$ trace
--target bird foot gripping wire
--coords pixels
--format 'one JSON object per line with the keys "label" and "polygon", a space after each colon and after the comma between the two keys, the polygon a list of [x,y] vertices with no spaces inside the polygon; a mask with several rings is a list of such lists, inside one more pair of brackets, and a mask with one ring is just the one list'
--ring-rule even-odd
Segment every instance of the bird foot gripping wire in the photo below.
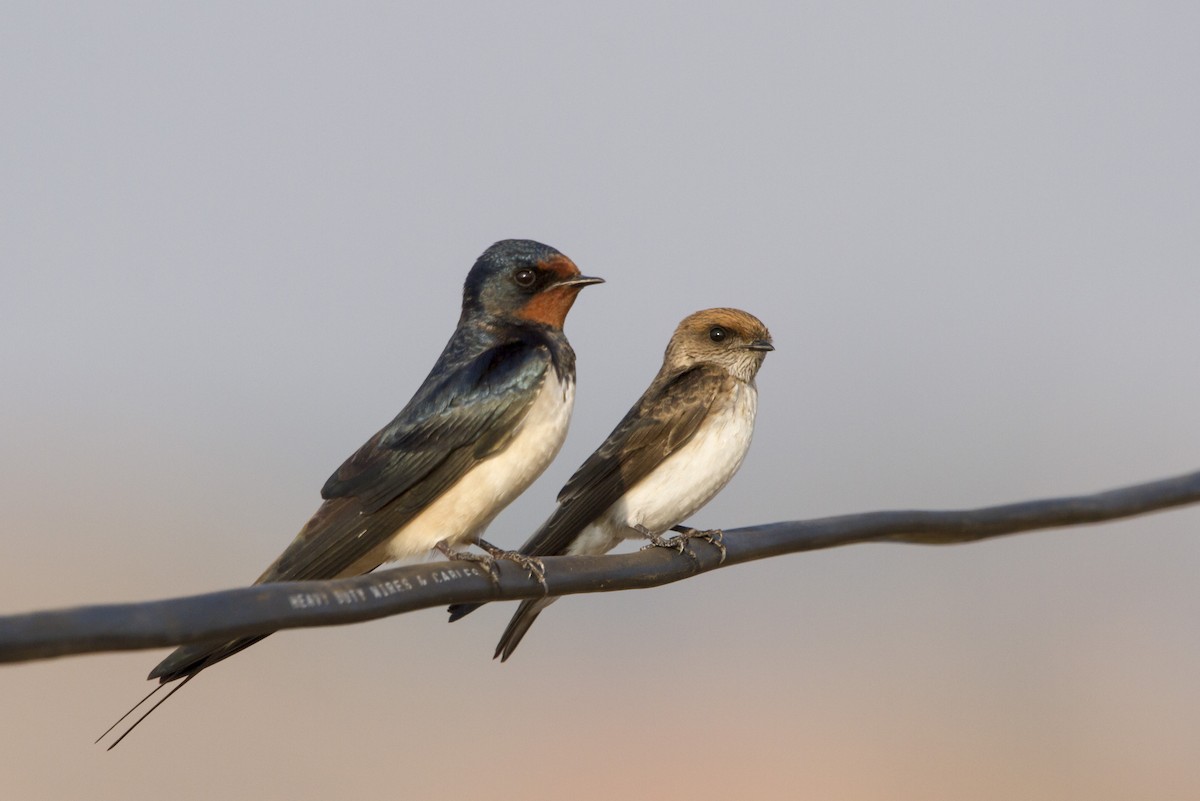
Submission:
{"label": "bird foot gripping wire", "polygon": [[548,591],[548,586],[545,577],[545,566],[540,558],[528,556],[515,551],[504,550],[484,540],[480,539],[477,544],[488,553],[493,560],[511,561],[526,571],[529,577],[536,579],[544,591]]}
{"label": "bird foot gripping wire", "polygon": [[676,540],[701,539],[706,541],[718,549],[720,556],[718,564],[723,564],[727,556],[727,550],[723,540],[723,531],[719,529],[701,530],[681,525],[676,525],[671,529],[679,533],[678,537],[671,538],[671,543]]}
{"label": "bird foot gripping wire", "polygon": [[699,562],[694,553],[686,547],[689,537],[684,535],[667,538],[652,532],[641,526],[636,526],[636,530],[649,540],[649,544],[645,546],[640,550],[648,550],[654,548],[669,548],[687,556],[698,568]]}
{"label": "bird foot gripping wire", "polygon": [[723,531],[719,529],[701,530],[681,525],[672,527],[672,531],[678,532],[677,536],[667,538],[644,531],[640,532],[650,540],[650,544],[643,547],[642,551],[655,547],[663,547],[672,548],[684,554],[687,541],[694,539],[701,539],[709,543],[718,549],[720,556],[718,564],[723,564],[728,553],[723,541]]}

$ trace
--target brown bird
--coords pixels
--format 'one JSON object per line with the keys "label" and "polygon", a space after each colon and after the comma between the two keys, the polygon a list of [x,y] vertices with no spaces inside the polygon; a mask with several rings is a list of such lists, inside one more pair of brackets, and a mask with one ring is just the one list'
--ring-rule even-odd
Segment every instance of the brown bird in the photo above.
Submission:
{"label": "brown bird", "polygon": [[[679,324],[667,346],[662,367],[645,392],[599,448],[581,466],[559,493],[557,509],[517,552],[529,557],[605,553],[627,538],[649,538],[655,544],[668,544],[660,536],[672,527],[686,537],[711,534],[677,526],[714,497],[738,470],[750,445],[757,409],[756,375],[773,344],[767,328],[753,315],[729,307],[694,312]],[[496,654],[503,662],[510,656],[539,614],[557,598],[548,597],[522,601],[497,646]],[[481,603],[450,606],[452,621],[480,607]]]}

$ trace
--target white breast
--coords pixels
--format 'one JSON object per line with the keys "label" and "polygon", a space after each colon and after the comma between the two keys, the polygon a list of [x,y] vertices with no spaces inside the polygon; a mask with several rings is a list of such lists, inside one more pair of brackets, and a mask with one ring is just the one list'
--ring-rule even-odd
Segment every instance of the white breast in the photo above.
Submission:
{"label": "white breast", "polygon": [[394,535],[387,548],[387,558],[398,559],[425,553],[441,540],[460,545],[471,542],[483,532],[495,516],[539,476],[558,453],[565,438],[573,407],[575,388],[573,381],[560,381],[555,371],[550,368],[541,389],[508,447],[470,469],[461,479]]}
{"label": "white breast", "polygon": [[657,535],[687,519],[717,494],[735,474],[743,461],[751,442],[757,405],[757,393],[754,384],[737,381],[728,399],[718,408],[712,410],[689,442],[673,454],[608,509],[594,524],[583,531],[568,550],[571,554],[607,552],[623,538],[641,537],[630,527],[640,525]]}

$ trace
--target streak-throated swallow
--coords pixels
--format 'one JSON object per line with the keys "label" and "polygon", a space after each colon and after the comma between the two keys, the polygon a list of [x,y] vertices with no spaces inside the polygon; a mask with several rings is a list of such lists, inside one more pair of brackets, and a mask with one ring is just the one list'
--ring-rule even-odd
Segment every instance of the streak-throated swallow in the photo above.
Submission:
{"label": "streak-throated swallow", "polygon": [[[647,538],[656,544],[668,544],[660,535],[672,528],[689,536],[710,534],[678,526],[715,496],[738,470],[750,445],[757,408],[756,375],[773,344],[767,328],[756,317],[738,309],[720,308],[698,311],[681,321],[667,346],[662,367],[645,392],[598,449],[581,466],[559,493],[557,509],[518,551],[529,557],[607,553],[624,539]],[[506,661],[542,610],[556,600],[555,596],[522,601],[499,642],[495,655]],[[450,607],[451,621],[460,618],[482,604],[458,604]]]}
{"label": "streak-throated swallow", "polygon": [[[573,407],[575,387],[575,355],[561,328],[580,289],[603,279],[583,276],[572,261],[550,246],[527,240],[502,240],[486,250],[475,263],[465,281],[460,322],[428,376],[401,412],[343,463],[320,491],[325,501],[284,551],[254,583],[331,579],[367,573],[385,562],[430,552],[435,547],[450,555],[463,556],[452,548],[478,543],[497,556],[502,553],[479,538],[489,523],[547,467],[562,446]],[[264,638],[266,634],[181,646],[148,674],[162,685],[180,679],[173,692],[203,670]],[[172,693],[167,694],[114,742],[114,746]]]}

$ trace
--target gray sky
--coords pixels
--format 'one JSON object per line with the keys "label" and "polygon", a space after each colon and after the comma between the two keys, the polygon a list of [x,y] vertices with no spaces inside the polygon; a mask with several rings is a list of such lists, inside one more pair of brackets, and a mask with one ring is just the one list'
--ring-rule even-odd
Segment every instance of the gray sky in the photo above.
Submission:
{"label": "gray sky", "polygon": [[[316,507],[324,478],[406,402],[453,330],[464,273],[493,240],[525,236],[552,244],[609,284],[583,293],[566,327],[580,359],[575,422],[559,460],[489,530],[490,540],[515,547],[548,513],[558,488],[647,385],[675,322],[703,306],[736,305],[764,319],[778,344],[761,373],[758,437],[738,478],[691,522],[718,527],[886,508],[955,508],[1102,489],[1196,469],[1200,450],[1200,148],[1196,5],[1087,3],[694,5],[440,4],[7,4],[0,14],[0,502],[4,511],[0,611],[159,598],[237,586],[257,576]],[[1193,511],[947,549],[872,545],[771,560],[653,591],[567,599],[548,612],[508,664],[488,659],[511,610],[497,604],[451,627],[437,610],[353,627],[281,634],[203,675],[110,755],[90,741],[145,690],[142,678],[162,652],[93,656],[2,669],[6,798],[460,797],[921,799],[1194,799],[1200,791],[1199,512]]]}

